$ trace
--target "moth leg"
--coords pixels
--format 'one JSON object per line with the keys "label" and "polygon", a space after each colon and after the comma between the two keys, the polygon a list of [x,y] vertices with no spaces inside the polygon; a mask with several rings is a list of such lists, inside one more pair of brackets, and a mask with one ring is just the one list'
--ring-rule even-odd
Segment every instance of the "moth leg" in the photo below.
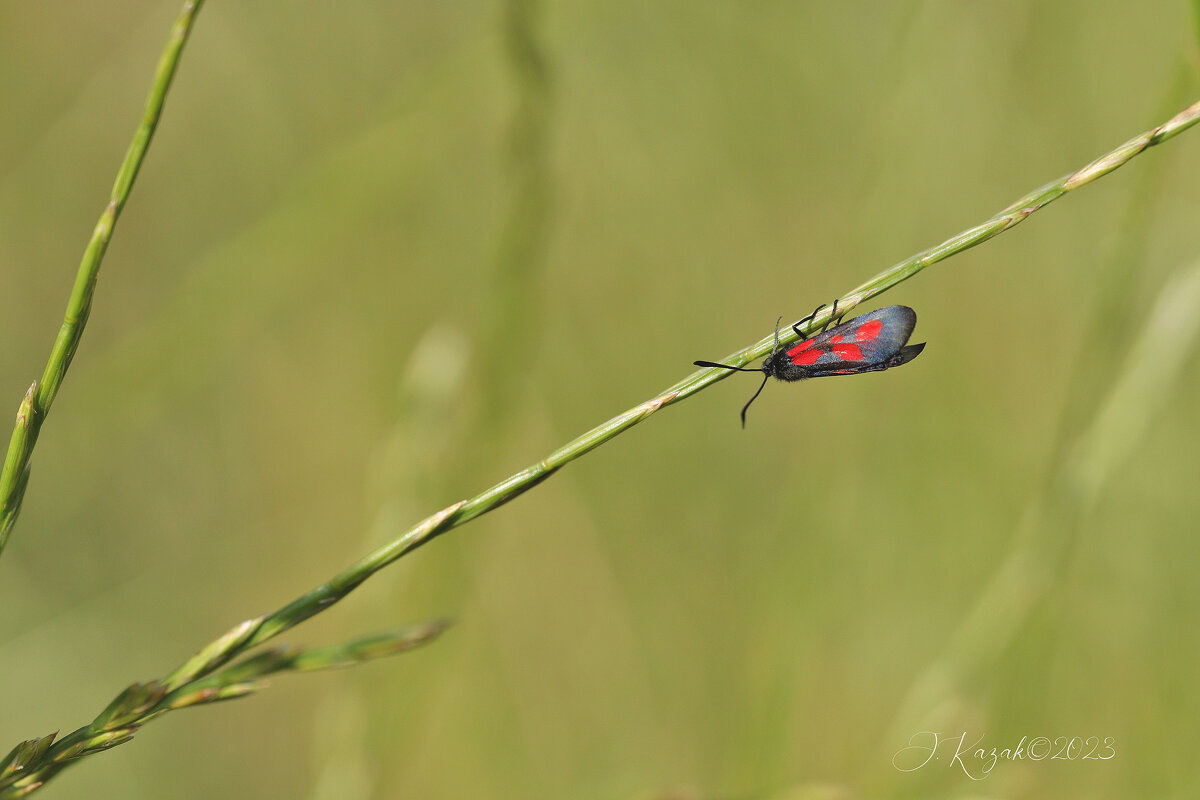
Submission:
{"label": "moth leg", "polygon": [[[843,310],[839,316],[837,321],[839,325],[843,322],[846,314],[849,313],[848,310]],[[835,309],[837,304],[837,302],[835,299]]]}
{"label": "moth leg", "polygon": [[794,323],[792,327],[795,332],[800,338],[801,341],[806,340],[808,337],[799,329],[806,323],[811,323],[819,311],[827,306],[825,304],[821,304],[809,315]]}
{"label": "moth leg", "polygon": [[[838,306],[838,300],[835,299],[830,315],[820,332],[823,333],[837,320],[837,324],[841,324],[841,320],[838,316],[837,310]],[[843,312],[842,316],[843,318],[846,312]]]}

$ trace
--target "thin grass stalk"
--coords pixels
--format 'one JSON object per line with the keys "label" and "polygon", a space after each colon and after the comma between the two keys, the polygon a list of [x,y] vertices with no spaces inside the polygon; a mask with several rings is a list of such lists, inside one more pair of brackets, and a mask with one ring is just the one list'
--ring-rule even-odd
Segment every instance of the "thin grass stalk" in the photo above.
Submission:
{"label": "thin grass stalk", "polygon": [[[599,425],[530,466],[470,498],[445,507],[317,587],[274,612],[243,624],[251,629],[228,654],[228,658],[264,642],[338,602],[377,571],[438,536],[495,509],[546,480],[565,465],[582,456],[669,405],[679,402],[729,375],[724,369],[700,369],[655,397]],[[1065,193],[1088,184],[1122,166],[1144,150],[1169,139],[1200,122],[1200,101],[1160,125],[1130,140],[1087,165],[1020,198],[992,218],[891,267],[838,299],[839,310],[848,310],[911,277],[932,264],[981,243],[1011,228]],[[767,354],[775,343],[773,334],[723,359],[724,363],[741,366]],[[801,327],[807,334],[828,322],[828,309]],[[185,664],[166,680],[190,680],[191,669]],[[797,340],[789,326],[779,337],[785,343]]]}
{"label": "thin grass stalk", "polygon": [[120,693],[95,720],[55,741],[55,734],[22,742],[0,761],[0,800],[26,796],[40,788],[64,769],[85,757],[130,741],[141,726],[169,711],[243,697],[267,687],[267,676],[287,672],[309,672],[344,668],[395,655],[423,646],[437,639],[450,624],[448,620],[435,620],[391,632],[378,634],[323,648],[278,647],[260,652],[230,667],[171,690],[160,681],[133,684]]}
{"label": "thin grass stalk", "polygon": [[18,516],[28,478],[32,452],[43,424],[80,342],[91,309],[100,267],[117,221],[126,203],[155,131],[184,46],[204,0],[187,0],[174,24],[159,60],[142,118],[117,174],[108,203],[101,214],[82,258],[63,321],[41,379],[33,383],[21,404],[0,477],[0,553],[2,553]]}
{"label": "thin grass stalk", "polygon": [[489,395],[473,425],[490,429],[520,403],[520,378],[503,369],[505,361],[500,352],[531,352],[538,341],[537,321],[544,316],[536,312],[542,304],[539,279],[545,268],[552,212],[553,188],[549,147],[553,107],[551,63],[536,34],[543,13],[540,0],[507,0],[503,8],[502,30],[505,60],[516,94],[514,111],[506,135],[506,180],[511,190],[489,280],[488,308],[482,320],[477,358],[478,386],[485,387]]}

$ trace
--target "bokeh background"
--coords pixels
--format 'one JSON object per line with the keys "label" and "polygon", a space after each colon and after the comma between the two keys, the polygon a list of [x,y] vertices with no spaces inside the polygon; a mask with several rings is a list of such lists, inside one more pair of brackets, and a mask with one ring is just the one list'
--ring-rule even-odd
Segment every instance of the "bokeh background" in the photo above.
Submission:
{"label": "bokeh background", "polygon": [[[0,746],[87,723],[125,684],[162,674],[235,622],[280,606],[434,510],[488,486],[688,374],[694,358],[720,359],[904,258],[984,219],[1029,190],[1079,167],[1200,98],[1196,16],[1187,2],[773,3],[695,2],[213,3],[203,9],[151,152],[111,245],[86,337],[40,439],[22,515],[0,568]],[[874,302],[913,305],[925,354],[901,371],[767,388],[742,432],[736,414],[758,381],[735,375],[594,451],[524,497],[406,557],[285,641],[322,644],[449,614],[459,622],[434,646],[350,671],[282,678],[260,696],[164,717],[128,744],[63,773],[45,797],[931,798],[1195,797],[1197,767],[1200,378],[1196,352],[1200,131],[1189,131],[1037,214],[1012,232],[929,269]],[[83,246],[108,194],[178,3],[73,0],[0,9],[0,397],[12,413],[48,355]],[[1112,760],[1003,761],[977,782],[944,752],[919,770],[895,755],[922,730],[1002,749],[1034,737],[1113,737]]]}

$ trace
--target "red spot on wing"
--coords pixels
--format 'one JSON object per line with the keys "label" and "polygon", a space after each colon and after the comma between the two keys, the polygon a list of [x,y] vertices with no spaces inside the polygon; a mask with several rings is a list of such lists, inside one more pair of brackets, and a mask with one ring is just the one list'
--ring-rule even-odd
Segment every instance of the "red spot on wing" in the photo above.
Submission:
{"label": "red spot on wing", "polygon": [[884,323],[880,320],[872,320],[860,325],[855,334],[855,338],[859,341],[871,341],[878,337],[882,331]]}
{"label": "red spot on wing", "polygon": [[857,345],[845,343],[839,343],[832,346],[832,352],[843,360],[852,361],[861,361],[863,357],[862,351]]}
{"label": "red spot on wing", "polygon": [[801,341],[787,351],[788,357],[794,357],[798,354],[811,348],[815,344],[816,340],[811,338]]}
{"label": "red spot on wing", "polygon": [[813,365],[822,355],[824,351],[810,347],[807,342],[804,347],[793,348],[789,353],[791,363],[801,366]]}

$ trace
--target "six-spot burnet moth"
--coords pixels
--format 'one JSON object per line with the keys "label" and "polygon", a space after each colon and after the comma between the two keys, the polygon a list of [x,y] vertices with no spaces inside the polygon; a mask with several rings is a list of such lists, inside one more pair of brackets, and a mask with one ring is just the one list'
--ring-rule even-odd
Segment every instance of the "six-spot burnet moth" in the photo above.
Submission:
{"label": "six-spot burnet moth", "polygon": [[694,361],[696,366],[748,372],[764,372],[763,382],[741,411],[743,428],[747,410],[761,392],[770,376],[785,381],[837,375],[847,375],[886,370],[907,363],[921,353],[926,343],[905,346],[916,324],[916,315],[912,308],[897,305],[884,307],[829,328],[838,313],[836,300],[829,319],[817,335],[808,338],[799,329],[804,323],[812,321],[824,305],[792,326],[801,340],[785,349],[779,344],[778,321],[775,333],[775,347],[759,368],[742,368],[709,361]]}

